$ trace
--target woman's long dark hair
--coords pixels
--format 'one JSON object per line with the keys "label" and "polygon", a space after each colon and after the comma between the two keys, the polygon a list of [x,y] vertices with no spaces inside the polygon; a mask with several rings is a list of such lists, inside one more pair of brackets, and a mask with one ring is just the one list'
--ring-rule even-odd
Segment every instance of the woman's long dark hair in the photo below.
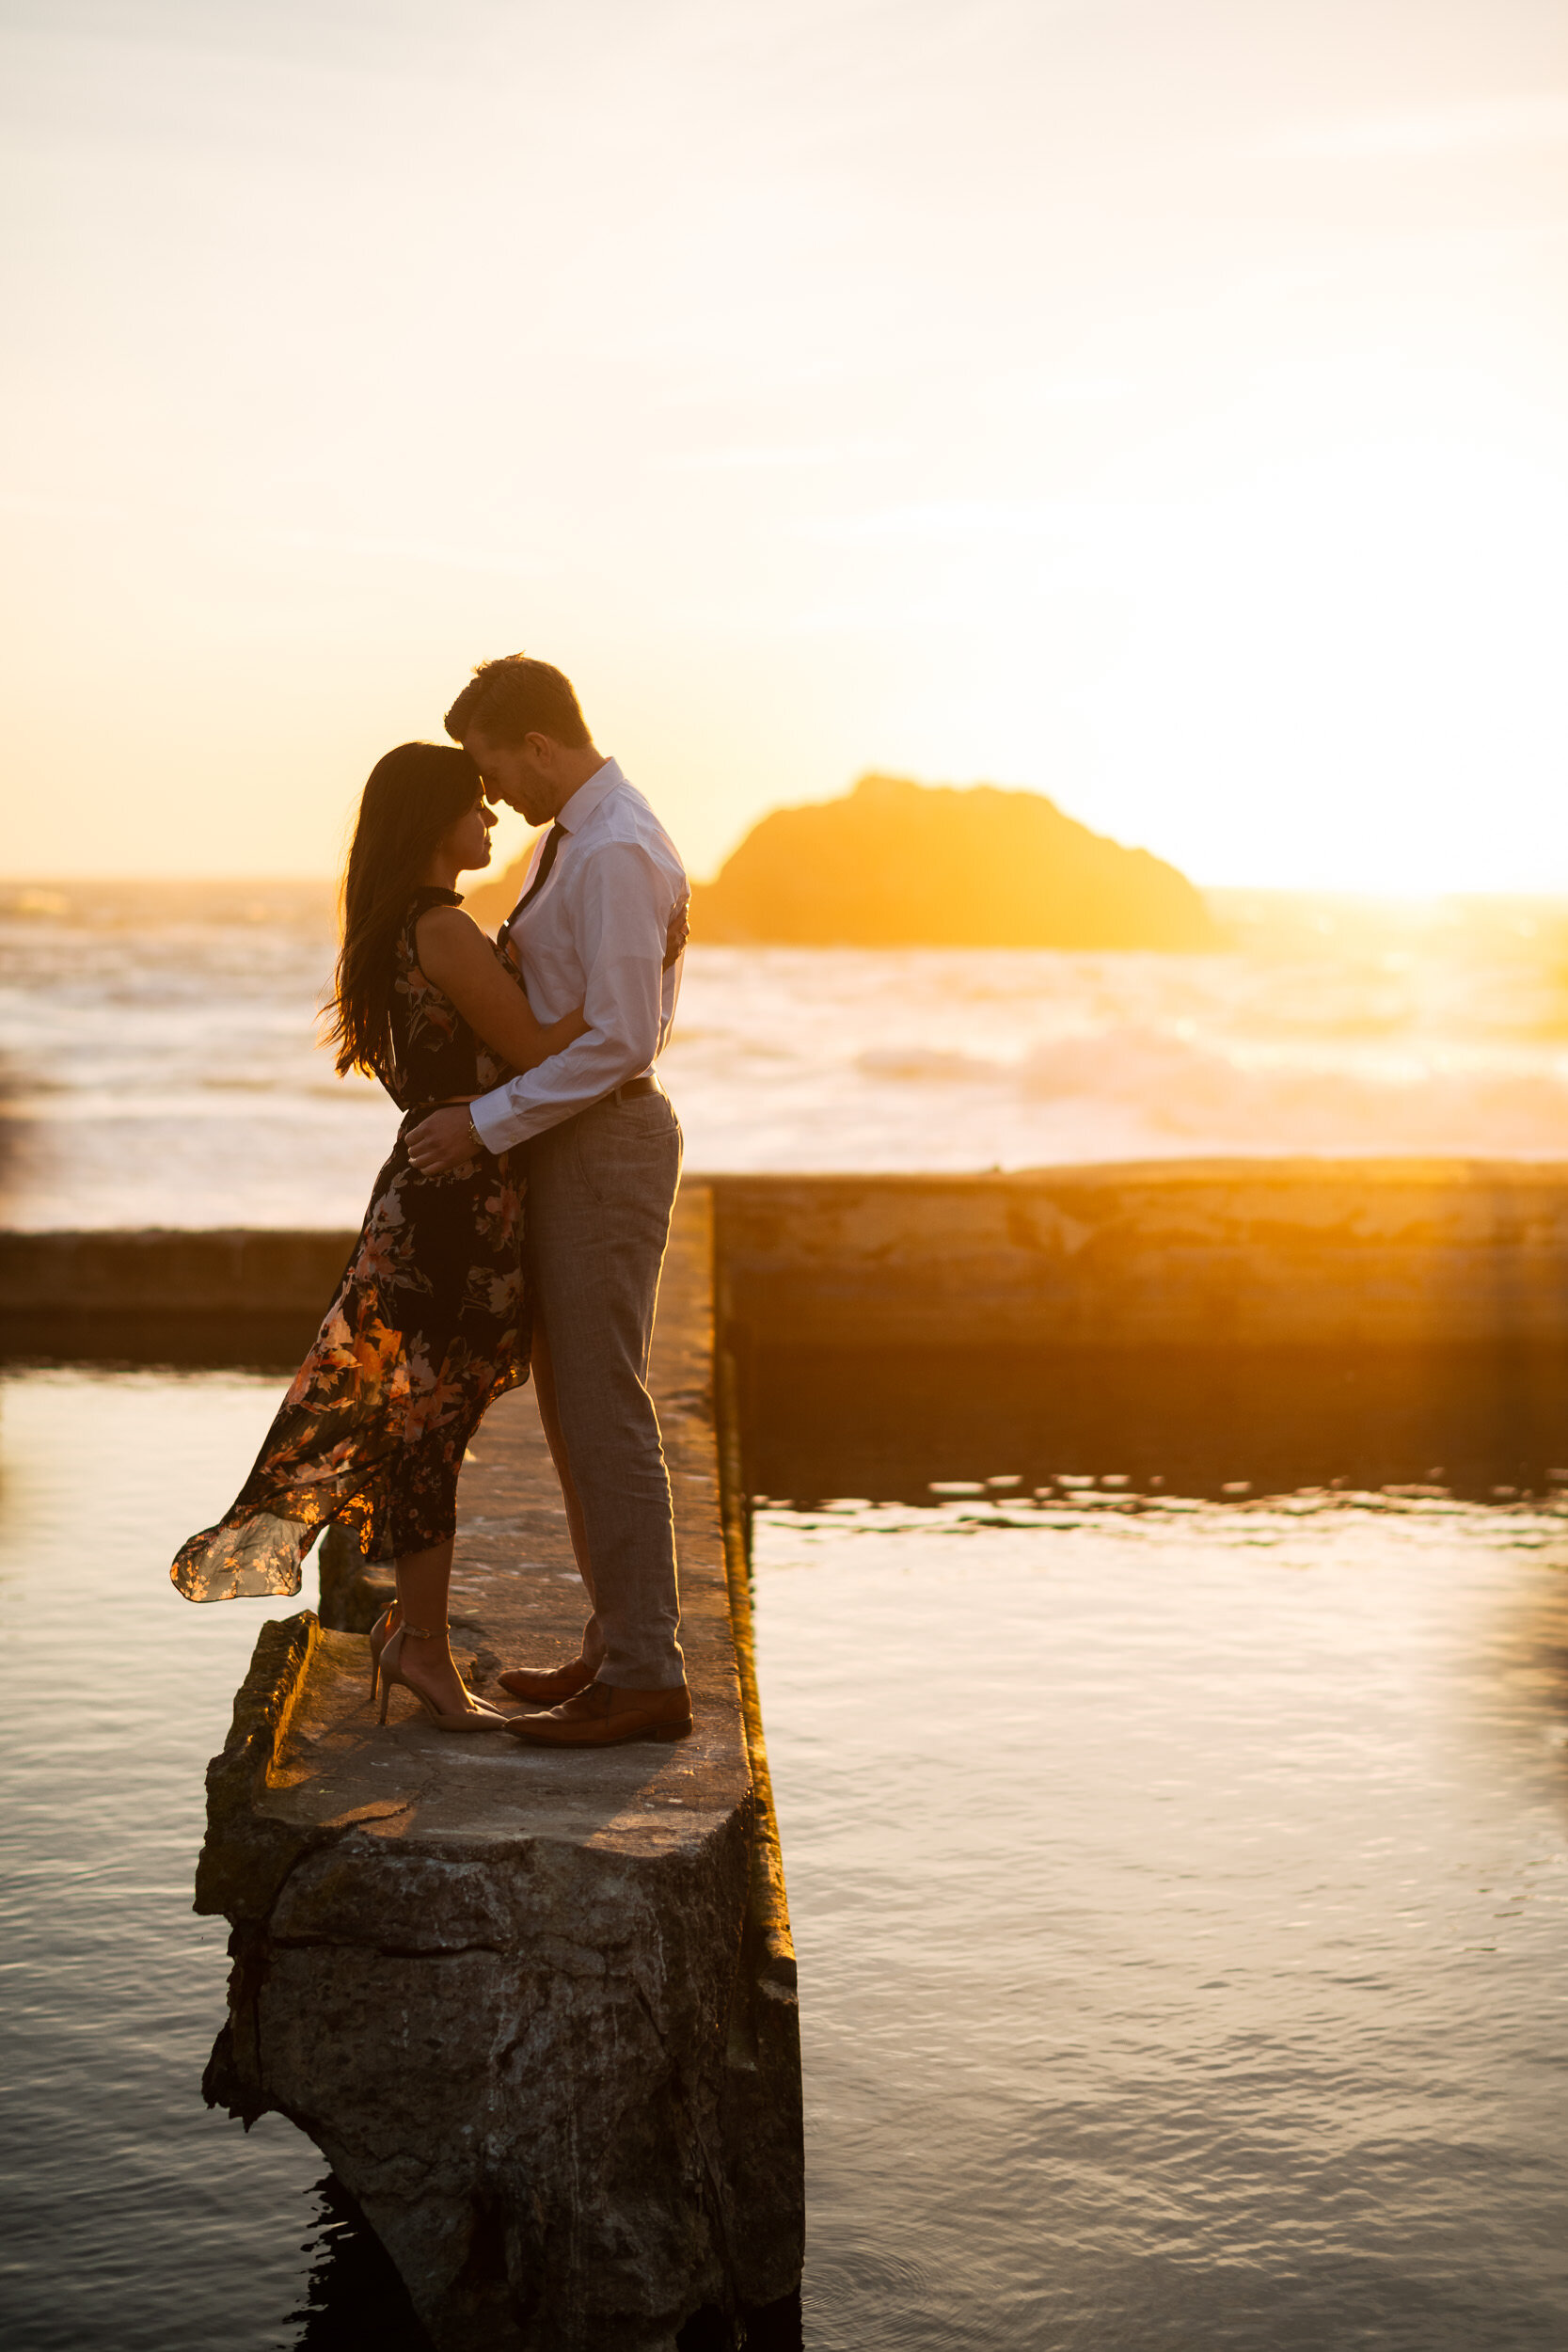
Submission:
{"label": "woman's long dark hair", "polygon": [[473,805],[483,787],[479,771],[466,752],[456,747],[411,741],[390,751],[375,764],[364,787],[342,887],[342,933],[333,997],[325,1009],[329,1021],[326,1041],[336,1049],[336,1067],[340,1076],[356,1068],[386,1081],[394,1067],[391,1018],[396,939],[424,867],[445,834]]}

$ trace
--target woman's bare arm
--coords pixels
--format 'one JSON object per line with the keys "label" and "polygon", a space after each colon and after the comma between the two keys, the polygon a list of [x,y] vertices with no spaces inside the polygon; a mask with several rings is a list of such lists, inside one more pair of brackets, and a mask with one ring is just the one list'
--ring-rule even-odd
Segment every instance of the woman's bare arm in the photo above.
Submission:
{"label": "woman's bare arm", "polygon": [[420,964],[428,978],[449,997],[482,1040],[517,1072],[531,1070],[586,1032],[587,1025],[581,1006],[547,1026],[536,1021],[520,983],[506,977],[491,945],[472,919],[458,907],[434,907],[420,916],[415,933]]}

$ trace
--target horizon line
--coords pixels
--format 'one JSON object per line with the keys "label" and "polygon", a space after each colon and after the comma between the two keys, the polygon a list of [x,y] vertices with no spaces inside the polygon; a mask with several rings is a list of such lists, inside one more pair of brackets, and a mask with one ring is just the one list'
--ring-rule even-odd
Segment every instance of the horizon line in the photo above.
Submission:
{"label": "horizon line", "polygon": [[[1477,903],[1514,902],[1536,905],[1568,905],[1568,882],[1558,889],[1481,888],[1435,885],[1407,889],[1355,883],[1243,882],[1206,882],[1189,875],[1184,877],[1200,895],[1327,898],[1412,907],[1449,902]],[[341,875],[310,871],[220,872],[195,873],[124,872],[63,874],[0,872],[0,893],[67,892],[98,887],[268,888],[340,888]],[[481,869],[467,897],[502,878],[510,866],[522,862],[521,855],[494,869]],[[719,877],[689,877],[695,888],[710,888]]]}

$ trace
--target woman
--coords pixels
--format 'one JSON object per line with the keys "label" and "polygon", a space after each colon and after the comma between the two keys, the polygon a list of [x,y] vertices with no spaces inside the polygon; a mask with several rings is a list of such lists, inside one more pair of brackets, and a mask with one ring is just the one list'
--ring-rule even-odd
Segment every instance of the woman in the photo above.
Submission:
{"label": "woman", "polygon": [[237,1500],[222,1522],[187,1541],[170,1570],[177,1588],[193,1601],[298,1592],[301,1562],[325,1523],[340,1518],[355,1529],[366,1558],[395,1557],[398,1599],[372,1636],[372,1686],[403,1682],[442,1729],[477,1732],[506,1719],[467,1691],[451,1657],[446,1626],[458,1475],[469,1440],[491,1401],[530,1375],[531,1317],[523,1263],[523,1155],[484,1152],[442,1176],[421,1176],[407,1159],[404,1136],[439,1104],[468,1101],[562,1049],[587,1027],[580,1008],[548,1026],[535,1021],[515,969],[461,910],[457,874],[489,864],[494,812],[484,804],[477,768],[460,749],[413,742],[386,755],[367,780],[348,864],[331,1035],[340,1075],[356,1067],[378,1078],[404,1114],[340,1289]]}

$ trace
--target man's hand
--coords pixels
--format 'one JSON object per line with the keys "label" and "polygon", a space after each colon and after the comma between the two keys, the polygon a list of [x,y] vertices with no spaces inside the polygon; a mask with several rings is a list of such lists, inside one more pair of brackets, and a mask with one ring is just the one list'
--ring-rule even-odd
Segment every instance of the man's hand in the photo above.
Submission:
{"label": "man's hand", "polygon": [[421,1174],[437,1175],[472,1162],[476,1155],[467,1102],[440,1107],[410,1133],[407,1141],[409,1160]]}

